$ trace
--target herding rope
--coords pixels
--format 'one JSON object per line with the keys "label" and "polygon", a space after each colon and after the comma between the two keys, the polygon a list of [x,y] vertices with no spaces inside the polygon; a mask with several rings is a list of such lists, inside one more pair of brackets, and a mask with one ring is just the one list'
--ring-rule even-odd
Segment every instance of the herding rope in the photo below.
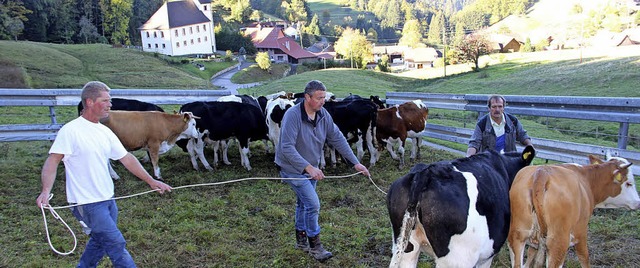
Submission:
{"label": "herding rope", "polygon": [[[73,253],[77,246],[77,239],[74,232],[69,226],[55,210],[60,209],[68,208],[95,203],[104,201],[96,201],[96,202],[81,204],[75,204],[64,206],[53,207],[49,205],[43,205],[41,208],[47,240],[50,247],[57,254],[65,256]],[[60,252],[52,244],[48,228],[48,224],[46,218],[45,209],[48,209],[54,218],[62,222],[74,239],[74,246],[69,252]],[[219,185],[244,181],[253,180],[307,180],[310,178],[283,178],[261,177],[251,177],[247,178],[244,178],[220,182],[204,183],[172,187],[172,190],[187,188]],[[119,200],[142,195],[157,191],[160,189],[156,189],[125,196],[111,198],[110,200]],[[363,172],[358,172],[350,175],[334,176],[325,176],[325,178],[342,178],[351,177]],[[381,192],[386,195],[386,193],[377,186],[370,176],[368,176],[369,179],[374,186]],[[49,200],[54,196],[50,193]]]}

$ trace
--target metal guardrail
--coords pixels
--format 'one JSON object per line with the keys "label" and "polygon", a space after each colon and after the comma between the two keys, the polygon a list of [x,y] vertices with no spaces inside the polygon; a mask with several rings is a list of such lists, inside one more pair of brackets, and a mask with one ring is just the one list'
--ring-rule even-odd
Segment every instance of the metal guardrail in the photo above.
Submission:
{"label": "metal guardrail", "polygon": [[[60,106],[76,106],[80,101],[81,89],[14,89],[2,88],[0,91],[0,106],[48,106],[51,120],[51,124],[24,124],[0,125],[0,142],[26,141],[43,140],[53,140],[62,125],[57,120],[55,107]],[[153,89],[112,89],[110,93],[111,97],[117,97],[138,100],[153,103],[159,105],[176,105],[183,104],[195,101],[214,101],[219,97],[232,94],[230,90],[175,90]]]}
{"label": "metal guardrail", "polygon": [[[531,137],[539,158],[563,162],[588,164],[588,154],[603,155],[608,151],[613,155],[623,157],[634,163],[633,168],[635,175],[640,174],[640,152],[627,150],[629,123],[640,123],[640,98],[569,97],[505,95],[508,105],[505,109],[509,113],[521,115],[589,120],[620,123],[617,148],[616,148]],[[386,92],[386,102],[389,106],[417,99],[421,100],[430,108],[477,112],[479,117],[488,112],[486,104],[489,95],[471,94],[462,95],[458,94],[441,94],[402,92]],[[452,127],[428,123],[423,134],[428,137],[467,145],[474,129]]]}

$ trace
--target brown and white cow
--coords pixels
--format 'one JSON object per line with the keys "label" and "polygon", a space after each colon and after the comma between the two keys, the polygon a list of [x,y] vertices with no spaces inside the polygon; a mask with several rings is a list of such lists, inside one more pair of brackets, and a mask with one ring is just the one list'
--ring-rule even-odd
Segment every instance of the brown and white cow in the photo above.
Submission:
{"label": "brown and white cow", "polygon": [[547,253],[546,267],[562,267],[569,246],[575,245],[575,249],[582,267],[589,267],[589,259],[587,243],[587,233],[588,223],[595,207],[639,209],[640,203],[629,161],[621,158],[612,158],[605,162],[590,154],[590,165],[583,166],[575,164],[547,165],[526,167],[517,174],[510,191],[511,211],[511,225],[508,238],[512,267],[522,267],[525,245],[529,245],[526,267],[543,265]]}
{"label": "brown and white cow", "polygon": [[[171,114],[153,111],[110,111],[108,117],[99,121],[103,124],[111,129],[116,135],[127,150],[132,151],[143,149],[147,150],[150,156],[155,176],[157,179],[161,179],[160,169],[158,165],[158,161],[159,155],[167,151],[175,145],[176,140],[181,139],[195,138],[198,135],[195,118],[192,113]],[[112,179],[119,179],[119,176],[110,168]]]}
{"label": "brown and white cow", "polygon": [[[392,158],[399,161],[400,168],[404,167],[404,149],[406,138],[412,139],[412,148],[410,160],[420,159],[420,132],[424,131],[428,115],[428,109],[424,103],[420,100],[415,100],[388,108],[378,110],[376,135],[378,142],[379,150],[383,150],[385,145]],[[398,154],[395,153],[394,146],[398,145]]]}

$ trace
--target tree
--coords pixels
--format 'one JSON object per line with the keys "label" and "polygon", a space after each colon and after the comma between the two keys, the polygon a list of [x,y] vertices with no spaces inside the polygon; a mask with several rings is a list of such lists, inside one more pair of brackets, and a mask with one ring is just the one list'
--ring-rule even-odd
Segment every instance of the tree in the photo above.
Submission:
{"label": "tree", "polygon": [[427,42],[431,44],[441,44],[443,43],[442,39],[442,35],[444,28],[444,16],[441,12],[437,12],[435,16],[432,16],[427,37]]}
{"label": "tree", "polygon": [[267,52],[258,52],[255,59],[260,69],[267,71],[270,73],[271,63],[269,56]]}
{"label": "tree", "polygon": [[10,1],[0,0],[0,39],[8,39],[12,38],[17,40],[17,36],[21,34],[25,27],[24,22],[28,21],[27,15],[33,12],[26,8],[23,2],[19,0]]}
{"label": "tree", "polygon": [[480,56],[485,55],[489,53],[491,48],[489,43],[485,36],[480,34],[470,34],[465,37],[462,43],[458,44],[455,48],[455,52],[453,56],[456,60],[462,63],[474,63],[475,66],[474,71],[479,71],[479,60]]}
{"label": "tree", "polygon": [[412,48],[420,47],[422,45],[422,35],[420,27],[420,24],[418,20],[410,20],[405,23],[402,33],[402,36],[399,41],[399,45],[403,45],[408,46]]}
{"label": "tree", "polygon": [[128,36],[129,19],[132,15],[133,0],[100,0],[101,5],[104,16],[104,23],[103,21],[106,36],[111,36],[110,41],[114,44],[130,44],[129,35]]}
{"label": "tree", "polygon": [[367,35],[366,33],[367,40],[369,40],[373,42],[377,42],[378,38],[378,34],[375,29],[371,27],[367,31]]}
{"label": "tree", "polygon": [[345,58],[350,59],[354,63],[356,68],[362,68],[366,67],[366,63],[370,62],[372,55],[372,48],[371,44],[367,41],[365,36],[360,31],[347,27],[342,33],[341,37],[336,41],[335,46],[335,51],[341,55]]}
{"label": "tree", "polygon": [[85,44],[89,42],[89,40],[94,41],[99,35],[96,28],[87,17],[83,16],[81,17],[79,24],[80,30],[78,34],[80,38],[84,39]]}

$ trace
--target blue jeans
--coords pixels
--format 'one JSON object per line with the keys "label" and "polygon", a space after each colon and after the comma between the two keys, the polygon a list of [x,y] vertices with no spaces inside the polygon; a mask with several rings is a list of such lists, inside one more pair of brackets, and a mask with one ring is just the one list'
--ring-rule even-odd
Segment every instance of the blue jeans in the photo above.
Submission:
{"label": "blue jeans", "polygon": [[[295,226],[296,230],[304,230],[310,238],[318,235],[321,229],[318,222],[320,207],[320,201],[316,191],[317,180],[308,179],[306,180],[284,180],[292,189],[296,194]],[[286,178],[308,178],[307,176],[300,174],[292,174],[281,171],[280,172],[281,177]]]}
{"label": "blue jeans", "polygon": [[114,199],[100,202],[73,207],[72,211],[74,216],[80,221],[84,222],[89,227],[84,229],[90,233],[89,240],[77,266],[78,268],[91,267],[96,267],[105,254],[110,258],[114,267],[136,267],[135,263],[126,248],[126,241],[117,226],[118,209]]}

